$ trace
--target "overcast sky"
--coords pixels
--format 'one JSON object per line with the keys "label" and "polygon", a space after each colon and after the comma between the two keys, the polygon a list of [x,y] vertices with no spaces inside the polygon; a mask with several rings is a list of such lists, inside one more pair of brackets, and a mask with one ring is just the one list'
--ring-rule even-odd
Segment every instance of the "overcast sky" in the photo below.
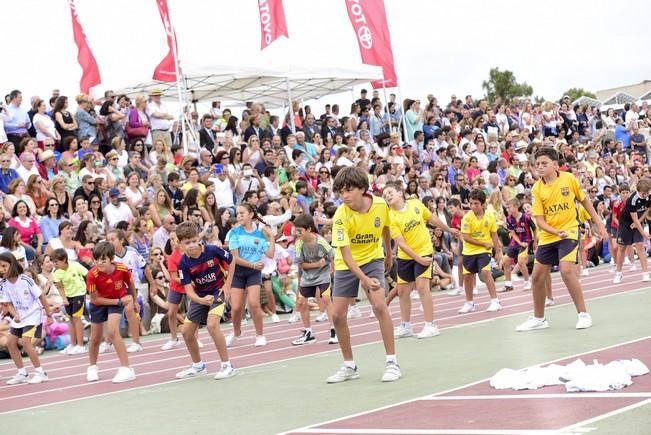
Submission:
{"label": "overcast sky", "polygon": [[[651,62],[646,55],[651,42],[649,23],[651,4],[648,0],[592,1],[547,0],[543,2],[460,0],[446,2],[439,0],[385,0],[401,97],[423,98],[430,92],[446,103],[451,94],[482,96],[481,81],[487,78],[489,69],[495,66],[513,71],[517,79],[533,86],[534,94],[556,99],[569,87],[581,87],[593,91],[651,79]],[[355,37],[347,16],[344,0],[284,0],[290,39],[276,42],[261,55],[257,0],[168,0],[179,43],[181,60],[186,64],[231,65],[270,62],[304,66],[326,62],[352,65],[361,62]],[[81,71],[77,63],[67,0],[0,1],[0,14],[3,18],[3,69],[0,81],[5,89],[19,88],[27,95],[49,96],[52,88],[60,88],[63,94],[75,96]],[[79,15],[100,67],[103,81],[102,89],[116,89],[150,78],[154,68],[167,51],[155,0],[77,0]],[[350,94],[337,98],[349,100]]]}

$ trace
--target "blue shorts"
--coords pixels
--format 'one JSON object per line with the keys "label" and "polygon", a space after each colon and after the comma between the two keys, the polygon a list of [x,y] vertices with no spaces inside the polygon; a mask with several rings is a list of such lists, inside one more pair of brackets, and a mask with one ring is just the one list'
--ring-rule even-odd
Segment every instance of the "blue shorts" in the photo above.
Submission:
{"label": "blue shorts", "polygon": [[231,288],[246,289],[251,286],[261,285],[262,279],[261,271],[255,270],[250,268],[244,267],[237,265],[234,272],[232,281]]}
{"label": "blue shorts", "polygon": [[180,305],[185,295],[186,294],[176,292],[176,291],[170,289],[168,292],[167,297],[167,302],[171,304],[178,305]]}
{"label": "blue shorts", "polygon": [[121,316],[125,307],[121,306],[110,305],[112,306],[104,305],[95,305],[92,303],[89,304],[90,319],[91,323],[103,323],[107,321],[109,315],[116,314]]}

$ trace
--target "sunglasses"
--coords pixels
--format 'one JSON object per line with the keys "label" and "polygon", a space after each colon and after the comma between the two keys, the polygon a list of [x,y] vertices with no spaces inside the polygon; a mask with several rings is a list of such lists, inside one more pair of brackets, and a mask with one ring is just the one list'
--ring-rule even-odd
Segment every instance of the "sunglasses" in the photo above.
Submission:
{"label": "sunglasses", "polygon": [[329,175],[329,172],[327,171],[321,171],[318,173],[322,174]]}
{"label": "sunglasses", "polygon": [[159,280],[163,280],[166,278],[163,276],[157,276],[156,279]]}

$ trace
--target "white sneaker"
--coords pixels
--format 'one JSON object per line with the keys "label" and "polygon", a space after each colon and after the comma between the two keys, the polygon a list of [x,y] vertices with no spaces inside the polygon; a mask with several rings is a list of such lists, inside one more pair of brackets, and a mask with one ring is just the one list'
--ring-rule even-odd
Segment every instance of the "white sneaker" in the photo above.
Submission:
{"label": "white sneaker", "polygon": [[127,352],[130,353],[136,353],[142,351],[142,345],[138,343],[133,342],[127,346]]}
{"label": "white sneaker", "polygon": [[371,309],[369,313],[368,318],[374,318],[376,317],[374,312],[372,308]]}
{"label": "white sneaker", "polygon": [[644,282],[649,282],[651,278],[650,279],[649,273],[644,273],[642,276],[642,277],[641,281]]}
{"label": "white sneaker", "polygon": [[479,280],[477,280],[476,286],[477,288],[481,288],[485,287],[485,283],[483,281]]}
{"label": "white sneaker", "polygon": [[99,375],[98,366],[96,365],[92,365],[87,368],[87,377],[86,375],[87,382],[94,382],[100,380]]}
{"label": "white sneaker", "polygon": [[114,350],[113,344],[112,343],[102,342],[99,347],[99,353],[102,354],[106,353],[111,352]]}
{"label": "white sneaker", "polygon": [[524,286],[523,289],[525,291],[531,290],[531,281],[527,280],[529,281],[526,281]]}
{"label": "white sneaker", "polygon": [[583,277],[585,277],[589,276],[589,270],[587,269],[583,269],[581,273],[582,278]]}
{"label": "white sneaker", "polygon": [[74,346],[68,353],[68,355],[78,355],[87,353],[87,349],[85,346],[77,345],[78,346]]}
{"label": "white sneaker", "polygon": [[348,367],[344,365],[342,365],[335,374],[327,378],[326,382],[330,384],[343,382],[351,380],[359,379],[359,372],[357,367],[353,368]]}
{"label": "white sneaker", "polygon": [[507,292],[515,290],[513,289],[515,288],[511,285],[504,285],[504,286],[496,291],[501,292]]}
{"label": "white sneaker", "polygon": [[241,326],[247,326],[249,321],[247,317],[243,317],[241,322]]}
{"label": "white sneaker", "polygon": [[239,337],[235,336],[232,332],[226,336],[225,339],[227,347],[231,347],[236,342]]}
{"label": "white sneaker", "polygon": [[615,272],[615,276],[613,280],[613,284],[617,284],[621,283],[623,279],[623,275],[621,272],[617,272],[616,274]]}
{"label": "white sneaker", "polygon": [[315,318],[315,322],[324,322],[328,321],[328,317],[327,312],[324,311],[324,312],[320,314],[320,315]]}
{"label": "white sneaker", "polygon": [[115,375],[112,380],[112,383],[122,383],[132,381],[136,379],[135,371],[129,367],[120,367]]}
{"label": "white sneaker", "polygon": [[301,336],[291,342],[292,345],[297,346],[308,344],[316,343],[316,339],[313,333],[310,331],[303,329],[301,333]]}
{"label": "white sneaker", "polygon": [[178,347],[181,344],[179,339],[178,338],[174,340],[168,340],[160,349],[164,351],[171,350]]}
{"label": "white sneaker", "polygon": [[257,347],[266,346],[267,344],[267,342],[266,338],[262,335],[258,336],[256,336],[255,341],[255,346]]}
{"label": "white sneaker", "polygon": [[545,306],[548,307],[556,305],[554,299],[547,297],[546,296],[545,302]]}
{"label": "white sneaker", "polygon": [[288,323],[295,323],[299,321],[301,317],[300,318],[300,314],[295,312],[295,313],[292,314],[288,320]]}
{"label": "white sneaker", "polygon": [[214,379],[217,380],[222,380],[231,377],[235,376],[237,373],[233,366],[231,364],[225,365],[227,364],[222,364],[220,370],[214,375]]}
{"label": "white sneaker", "polygon": [[394,336],[397,338],[402,338],[409,337],[413,335],[413,330],[410,325],[409,327],[402,325],[401,325],[394,329]]}
{"label": "white sneaker", "polygon": [[385,369],[382,378],[381,377],[382,382],[391,382],[396,381],[400,379],[402,375],[399,365],[395,362],[386,362]]}
{"label": "white sneaker", "polygon": [[347,315],[347,319],[357,319],[362,317],[361,311],[357,305],[355,305],[349,307]]}
{"label": "white sneaker", "polygon": [[28,381],[29,384],[39,384],[48,381],[48,377],[46,373],[44,372],[35,371],[31,378]]}
{"label": "white sneaker", "polygon": [[485,310],[488,312],[494,312],[498,311],[502,309],[502,307],[499,301],[500,300],[494,299],[496,300],[491,300],[491,301],[488,308]]}
{"label": "white sneaker", "polygon": [[197,345],[199,349],[203,348],[204,346],[203,342],[201,340],[197,339]]}
{"label": "white sneaker", "polygon": [[59,351],[59,354],[66,355],[68,355],[70,351],[75,347],[69,343],[65,348]]}
{"label": "white sneaker", "polygon": [[198,367],[193,364],[187,368],[177,373],[175,377],[178,379],[185,379],[199,376],[207,373],[207,367],[205,363]]}
{"label": "white sneaker", "polygon": [[627,257],[626,256],[623,264],[626,265],[630,265],[631,263],[631,262],[628,256]]}
{"label": "white sneaker", "polygon": [[456,286],[449,291],[447,293],[448,296],[457,296],[462,294],[462,290],[460,287]]}
{"label": "white sneaker", "polygon": [[612,263],[611,264],[609,268],[609,273],[611,273],[611,274],[616,272],[616,265]]}
{"label": "white sneaker", "polygon": [[437,326],[424,326],[422,330],[417,334],[417,338],[422,339],[434,337],[440,335],[440,331]]}
{"label": "white sneaker", "polygon": [[479,286],[477,286],[477,287],[473,289],[473,294],[474,296],[478,296],[479,294]]}
{"label": "white sneaker", "polygon": [[8,385],[15,385],[19,384],[26,383],[29,381],[29,376],[27,372],[24,373],[17,373],[12,377],[6,381],[7,386]]}
{"label": "white sneaker", "polygon": [[634,263],[630,266],[629,271],[631,272],[635,272],[636,270],[636,266]]}
{"label": "white sneaker", "polygon": [[532,316],[529,316],[528,320],[516,327],[516,331],[520,332],[541,329],[545,329],[549,327],[548,322],[544,319],[538,319]]}
{"label": "white sneaker", "polygon": [[418,291],[414,290],[413,289],[410,293],[410,299],[413,300],[419,300],[420,298]]}
{"label": "white sneaker", "polygon": [[458,312],[460,314],[464,314],[469,313],[475,311],[475,307],[474,302],[470,301],[466,301],[462,307]]}
{"label": "white sneaker", "polygon": [[592,319],[589,313],[579,313],[578,316],[578,320],[576,324],[576,329],[586,329],[591,327],[592,325]]}
{"label": "white sneaker", "polygon": [[280,323],[280,319],[278,315],[274,313],[273,315],[272,313],[271,319],[272,323]]}

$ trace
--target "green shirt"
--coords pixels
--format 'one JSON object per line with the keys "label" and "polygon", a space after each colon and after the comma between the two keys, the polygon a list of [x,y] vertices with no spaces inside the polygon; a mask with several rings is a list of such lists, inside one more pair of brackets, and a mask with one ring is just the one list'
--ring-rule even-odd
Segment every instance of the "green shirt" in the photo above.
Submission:
{"label": "green shirt", "polygon": [[55,269],[52,275],[54,283],[61,283],[64,289],[65,295],[68,298],[78,296],[86,295],[86,282],[85,277],[88,271],[80,264],[74,261],[69,261],[67,270]]}

